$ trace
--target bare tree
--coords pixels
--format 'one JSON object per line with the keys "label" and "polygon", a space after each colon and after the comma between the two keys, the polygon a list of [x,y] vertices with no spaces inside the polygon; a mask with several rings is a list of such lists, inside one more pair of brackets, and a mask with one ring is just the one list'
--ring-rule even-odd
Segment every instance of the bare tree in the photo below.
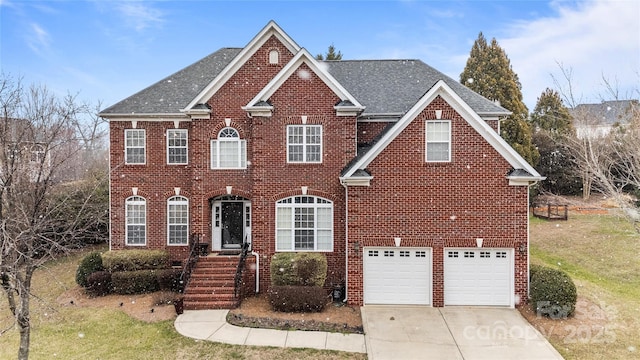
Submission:
{"label": "bare tree", "polygon": [[[603,77],[605,93],[601,98],[602,102],[599,107],[585,106],[576,99],[572,83],[572,71],[560,65],[563,81],[553,78],[565,101],[572,109],[574,124],[578,129],[577,136],[566,136],[565,140],[571,150],[583,181],[583,198],[589,199],[591,188],[615,202],[625,216],[640,234],[640,214],[637,197],[640,193],[640,132],[640,105],[637,98],[640,94],[639,89],[635,92],[636,99],[621,99],[616,85]],[[624,106],[618,110],[613,120],[609,119],[608,123],[603,123],[603,118],[609,117],[607,112],[611,112],[615,106]],[[593,111],[598,108],[604,111]]]}
{"label": "bare tree", "polygon": [[23,88],[21,80],[3,74],[0,78],[0,279],[14,322],[4,329],[0,329],[0,334],[16,326],[20,334],[18,359],[28,359],[29,355],[31,325],[30,320],[31,282],[35,270],[46,262],[78,246],[78,242],[87,235],[85,230],[93,227],[92,221],[103,221],[104,214],[87,215],[94,203],[91,201],[99,182],[85,183],[80,186],[66,186],[68,163],[75,161],[85,148],[87,140],[92,140],[97,133],[92,133],[83,140],[79,128],[94,127],[91,118],[84,120],[90,112],[90,108],[78,102],[74,96],[58,97],[42,86]]}

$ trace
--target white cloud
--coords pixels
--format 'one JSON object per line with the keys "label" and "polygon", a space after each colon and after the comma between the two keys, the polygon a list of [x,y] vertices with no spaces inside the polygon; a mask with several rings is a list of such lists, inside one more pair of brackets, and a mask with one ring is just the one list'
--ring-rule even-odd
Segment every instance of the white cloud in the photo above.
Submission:
{"label": "white cloud", "polygon": [[127,25],[128,26],[133,28],[137,31],[142,31],[150,27],[158,26],[162,24],[164,20],[163,18],[164,14],[159,10],[138,2],[122,2],[117,5],[116,9],[120,14]]}
{"label": "white cloud", "polygon": [[600,95],[604,94],[603,77],[618,83],[622,96],[637,96],[640,71],[640,2],[629,0],[587,0],[574,5],[564,2],[552,3],[557,12],[556,16],[539,18],[532,21],[524,21],[514,24],[509,30],[510,36],[498,42],[505,49],[522,84],[525,103],[532,109],[538,97],[546,87],[554,87],[551,74],[561,78],[560,64],[572,70],[574,91],[583,97],[583,101],[598,101]]}
{"label": "white cloud", "polygon": [[27,43],[30,48],[37,54],[41,54],[45,51],[48,50],[51,42],[51,37],[48,32],[44,29],[37,23],[31,23],[29,30],[27,34]]}

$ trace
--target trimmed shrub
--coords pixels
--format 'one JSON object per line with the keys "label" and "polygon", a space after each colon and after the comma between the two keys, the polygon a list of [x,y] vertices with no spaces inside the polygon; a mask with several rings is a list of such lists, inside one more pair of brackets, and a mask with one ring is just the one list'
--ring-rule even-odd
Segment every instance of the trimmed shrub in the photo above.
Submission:
{"label": "trimmed shrub", "polygon": [[98,271],[93,273],[87,277],[87,285],[86,289],[88,293],[94,296],[105,296],[109,294],[112,290],[111,273],[104,271]]}
{"label": "trimmed shrub", "polygon": [[535,264],[531,264],[530,266],[529,273],[529,282],[539,270],[544,268],[544,266],[539,265]]}
{"label": "trimmed shrub", "polygon": [[275,311],[286,312],[321,312],[328,302],[328,296],[326,291],[320,286],[272,286],[268,291],[269,301],[272,307]]}
{"label": "trimmed shrub", "polygon": [[177,269],[164,269],[156,271],[156,276],[159,287],[159,289],[165,291],[182,292],[183,288],[182,284],[180,282],[180,277],[183,270]]}
{"label": "trimmed shrub", "polygon": [[163,250],[150,250],[142,249],[138,250],[125,250],[109,251],[101,255],[104,267],[112,273],[124,271],[150,270],[155,269],[165,269],[170,267],[169,254]]}
{"label": "trimmed shrub", "polygon": [[75,280],[78,285],[85,288],[87,287],[87,280],[88,276],[95,272],[104,270],[102,258],[101,253],[97,251],[94,251],[85,256],[80,262],[78,268],[76,272],[76,276]]}
{"label": "trimmed shrub", "polygon": [[157,291],[159,287],[157,279],[157,270],[137,270],[135,271],[121,271],[112,273],[112,283],[113,291],[118,294],[138,294]]}
{"label": "trimmed shrub", "polygon": [[564,271],[546,267],[538,267],[531,273],[530,292],[532,306],[538,315],[542,315],[554,318],[565,318],[574,314],[577,297],[577,292],[576,287],[571,278]]}
{"label": "trimmed shrub", "polygon": [[278,253],[272,256],[270,271],[272,284],[276,286],[323,286],[326,280],[327,266],[327,261],[325,255],[321,253],[309,253],[301,252],[299,253]]}

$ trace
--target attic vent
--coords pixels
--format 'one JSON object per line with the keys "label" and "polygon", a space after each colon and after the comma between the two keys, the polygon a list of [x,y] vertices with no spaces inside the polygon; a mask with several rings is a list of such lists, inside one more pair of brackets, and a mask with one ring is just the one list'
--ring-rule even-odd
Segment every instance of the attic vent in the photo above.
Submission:
{"label": "attic vent", "polygon": [[274,49],[269,52],[269,64],[270,64],[274,65],[279,64],[279,54],[278,50]]}

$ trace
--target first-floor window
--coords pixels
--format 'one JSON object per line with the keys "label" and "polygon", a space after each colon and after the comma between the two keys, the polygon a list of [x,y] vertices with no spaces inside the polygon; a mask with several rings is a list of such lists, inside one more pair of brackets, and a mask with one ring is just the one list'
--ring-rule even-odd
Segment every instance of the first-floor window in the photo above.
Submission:
{"label": "first-floor window", "polygon": [[133,196],[126,199],[125,217],[126,219],[126,232],[125,236],[127,245],[146,245],[146,201],[143,197]]}
{"label": "first-floor window", "polygon": [[313,196],[295,196],[280,200],[276,204],[276,251],[333,251],[333,203],[329,200]]}
{"label": "first-floor window", "polygon": [[168,199],[167,213],[168,235],[168,245],[184,245],[188,244],[189,222],[189,206],[187,198],[180,196],[175,196]]}

